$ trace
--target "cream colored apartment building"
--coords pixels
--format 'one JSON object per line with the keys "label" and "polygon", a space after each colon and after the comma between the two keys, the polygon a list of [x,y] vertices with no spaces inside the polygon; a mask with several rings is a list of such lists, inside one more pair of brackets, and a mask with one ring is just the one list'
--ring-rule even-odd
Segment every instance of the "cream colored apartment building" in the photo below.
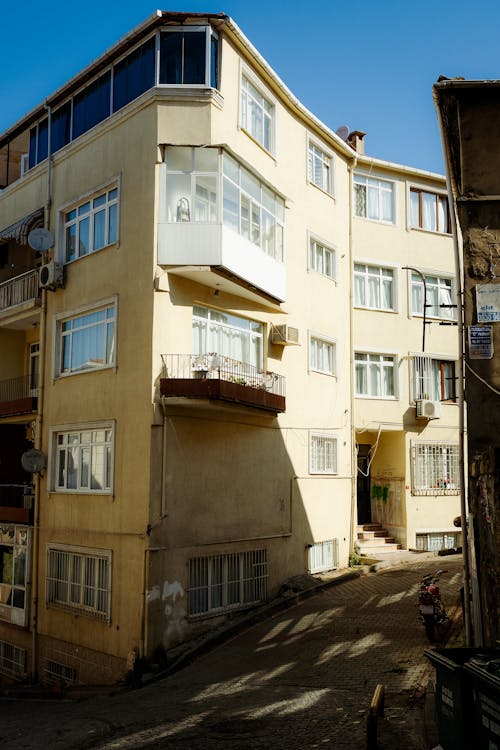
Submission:
{"label": "cream colored apartment building", "polygon": [[[403,266],[417,265],[441,301],[453,283],[452,244],[447,228],[413,226],[414,197],[444,194],[442,177],[368,159],[360,152],[361,134],[334,133],[303,107],[227,15],[156,13],[0,137],[0,672],[8,677],[106,684],[121,679],[139,656],[149,658],[220,623],[227,614],[273,598],[287,577],[347,566],[357,535],[356,463],[362,461],[372,484],[363,513],[371,521],[382,521],[402,546],[423,545],[423,535],[447,534],[458,509],[455,480],[443,475],[454,450],[432,448],[457,444],[455,405],[438,392],[430,352],[444,363],[445,384],[457,353],[453,329],[433,325],[449,314],[432,307],[425,352],[420,345],[422,291]],[[416,419],[416,403],[435,408],[437,419]],[[411,470],[420,460],[418,494]],[[427,482],[427,462],[437,476]],[[415,386],[410,367],[420,366]],[[438,220],[445,208],[436,196]],[[377,199],[381,215],[371,215]]]}

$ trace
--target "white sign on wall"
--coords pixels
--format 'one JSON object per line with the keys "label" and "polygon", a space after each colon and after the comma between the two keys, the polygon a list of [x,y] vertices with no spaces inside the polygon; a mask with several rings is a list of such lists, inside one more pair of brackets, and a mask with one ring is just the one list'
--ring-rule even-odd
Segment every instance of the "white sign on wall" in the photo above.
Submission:
{"label": "white sign on wall", "polygon": [[477,318],[478,322],[500,322],[500,284],[483,284],[475,286],[476,292]]}

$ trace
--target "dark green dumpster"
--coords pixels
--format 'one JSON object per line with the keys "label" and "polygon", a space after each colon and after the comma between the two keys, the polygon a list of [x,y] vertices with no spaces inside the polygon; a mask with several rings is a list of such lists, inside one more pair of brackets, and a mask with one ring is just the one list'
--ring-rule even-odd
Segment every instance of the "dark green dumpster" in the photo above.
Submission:
{"label": "dark green dumpster", "polygon": [[496,651],[496,658],[484,659],[471,659],[464,667],[466,678],[471,682],[475,717],[476,737],[476,747],[491,750],[500,750],[500,652]]}

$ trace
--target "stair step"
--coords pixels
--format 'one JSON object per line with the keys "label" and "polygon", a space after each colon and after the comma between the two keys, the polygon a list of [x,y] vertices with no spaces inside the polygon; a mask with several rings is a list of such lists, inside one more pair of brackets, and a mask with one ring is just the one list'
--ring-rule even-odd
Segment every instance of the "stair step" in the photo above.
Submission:
{"label": "stair step", "polygon": [[375,531],[366,531],[358,532],[358,540],[369,540],[388,537],[388,531],[384,530],[379,530]]}
{"label": "stair step", "polygon": [[374,546],[372,547],[380,546],[384,546],[387,544],[394,544],[396,540],[392,537],[387,536],[382,538],[375,538],[363,540],[364,539],[358,539],[358,546],[362,547],[367,546]]}
{"label": "stair step", "polygon": [[389,544],[374,546],[370,545],[366,545],[360,546],[359,552],[363,556],[367,557],[373,555],[375,556],[382,555],[398,551],[398,550],[402,549],[402,545],[398,543],[387,543]]}
{"label": "stair step", "polygon": [[383,530],[383,528],[381,524],[377,523],[372,523],[368,524],[357,525],[357,530],[358,532],[369,531],[378,531]]}

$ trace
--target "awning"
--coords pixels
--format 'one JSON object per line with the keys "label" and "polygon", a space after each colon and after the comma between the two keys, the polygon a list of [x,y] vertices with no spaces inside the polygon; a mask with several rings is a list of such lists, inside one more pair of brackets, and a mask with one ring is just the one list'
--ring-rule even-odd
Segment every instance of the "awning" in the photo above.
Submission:
{"label": "awning", "polygon": [[27,238],[30,231],[35,228],[43,227],[44,221],[44,209],[40,208],[17,222],[9,226],[4,229],[0,230],[0,244],[13,240],[21,245],[27,245]]}

